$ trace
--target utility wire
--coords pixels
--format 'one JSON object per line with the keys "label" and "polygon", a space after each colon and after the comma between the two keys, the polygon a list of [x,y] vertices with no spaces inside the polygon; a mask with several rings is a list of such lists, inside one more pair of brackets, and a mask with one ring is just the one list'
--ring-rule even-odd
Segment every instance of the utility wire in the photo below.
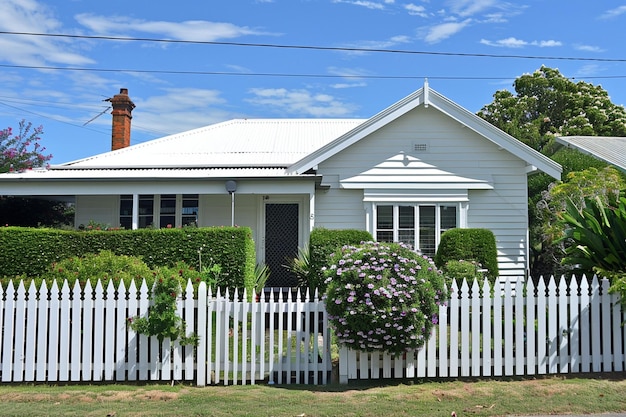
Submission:
{"label": "utility wire", "polygon": [[[487,77],[453,76],[439,76],[423,75],[419,76],[411,75],[404,76],[400,75],[396,76],[384,75],[327,74],[293,73],[265,73],[243,72],[198,71],[182,70],[157,70],[135,69],[95,68],[22,65],[0,64],[1,68],[48,70],[90,72],[135,73],[165,74],[182,75],[203,75],[251,77],[273,77],[296,78],[330,78],[353,79],[416,79],[459,80],[490,80],[494,81],[503,80],[509,80],[516,77],[499,77],[491,76]],[[615,75],[613,76],[602,76],[578,77],[586,79],[615,79],[626,78],[626,75]],[[573,80],[577,77],[566,77]]]}
{"label": "utility wire", "polygon": [[385,53],[402,54],[448,56],[477,57],[519,59],[567,60],[575,61],[614,62],[626,62],[626,59],[616,58],[595,58],[573,57],[542,56],[524,55],[487,54],[471,53],[447,52],[421,51],[393,49],[365,48],[351,47],[338,47],[303,45],[294,45],[262,43],[226,42],[210,41],[184,40],[153,38],[84,35],[60,34],[6,31],[0,31],[0,34],[11,35],[81,39],[100,40],[125,41],[132,41],[166,43],[213,45],[289,49],[315,50],[324,51],[353,52]]}

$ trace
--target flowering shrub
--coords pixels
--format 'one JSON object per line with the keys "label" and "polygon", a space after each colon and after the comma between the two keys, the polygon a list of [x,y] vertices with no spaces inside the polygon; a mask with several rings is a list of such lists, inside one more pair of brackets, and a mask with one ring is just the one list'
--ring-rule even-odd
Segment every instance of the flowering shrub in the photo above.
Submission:
{"label": "flowering shrub", "polygon": [[366,242],[358,246],[345,246],[338,252],[332,255],[332,266],[325,270],[327,288],[325,302],[331,324],[339,343],[353,349],[369,351],[378,350],[396,354],[421,348],[429,336],[432,326],[438,322],[439,305],[446,302],[448,295],[443,278],[430,259],[401,244]]}
{"label": "flowering shrub", "polygon": [[22,120],[19,124],[19,131],[16,136],[11,128],[0,130],[0,172],[22,171],[46,165],[52,159],[52,155],[44,153],[46,148],[41,146],[40,142],[40,135],[44,132],[41,126],[33,128],[32,123]]}

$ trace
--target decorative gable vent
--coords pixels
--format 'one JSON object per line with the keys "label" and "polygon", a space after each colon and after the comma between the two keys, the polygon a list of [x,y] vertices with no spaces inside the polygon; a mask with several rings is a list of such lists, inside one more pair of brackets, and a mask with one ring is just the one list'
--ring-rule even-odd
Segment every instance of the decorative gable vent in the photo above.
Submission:
{"label": "decorative gable vent", "polygon": [[413,143],[413,151],[416,152],[427,152],[428,150],[428,144],[426,143]]}

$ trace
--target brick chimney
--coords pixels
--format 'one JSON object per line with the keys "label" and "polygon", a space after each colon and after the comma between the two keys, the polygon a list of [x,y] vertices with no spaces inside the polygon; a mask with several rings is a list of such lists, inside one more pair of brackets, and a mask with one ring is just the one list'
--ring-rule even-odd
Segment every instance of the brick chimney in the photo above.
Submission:
{"label": "brick chimney", "polygon": [[106,101],[110,101],[113,109],[111,113],[112,115],[112,139],[111,150],[118,150],[130,146],[132,110],[135,108],[135,104],[131,101],[128,95],[128,89],[124,88],[120,88],[120,93],[111,98]]}

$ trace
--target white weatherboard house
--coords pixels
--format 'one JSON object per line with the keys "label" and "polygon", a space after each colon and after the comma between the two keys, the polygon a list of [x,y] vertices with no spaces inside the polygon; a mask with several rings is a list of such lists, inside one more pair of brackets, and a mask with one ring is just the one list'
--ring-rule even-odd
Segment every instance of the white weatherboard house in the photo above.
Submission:
{"label": "white weatherboard house", "polygon": [[403,241],[414,245],[429,255],[434,255],[442,233],[451,227],[491,229],[496,237],[500,270],[503,277],[524,276],[528,265],[528,224],[527,175],[541,171],[559,180],[561,166],[431,89],[426,82],[423,87],[368,119],[244,119],[228,121],[130,146],[130,121],[133,104],[124,88],[113,99],[113,151],[41,170],[0,175],[0,195],[73,196],[76,206],[76,226],[93,221],[126,228],[159,227],[177,227],[190,223],[200,226],[238,225],[252,227],[259,261],[267,263],[272,273],[268,286],[288,286],[293,284],[282,265],[307,243],[310,231],[315,227],[334,229],[352,228],[370,231],[378,241]]}

